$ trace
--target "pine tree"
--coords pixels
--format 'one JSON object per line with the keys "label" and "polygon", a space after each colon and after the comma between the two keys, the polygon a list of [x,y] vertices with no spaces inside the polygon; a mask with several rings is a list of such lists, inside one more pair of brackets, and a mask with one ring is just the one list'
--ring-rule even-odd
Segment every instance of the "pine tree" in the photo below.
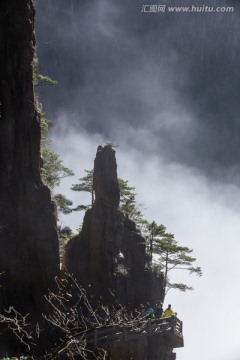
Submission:
{"label": "pine tree", "polygon": [[150,222],[152,223],[146,221],[145,226],[145,237],[147,245],[147,247],[150,259],[150,262],[152,262],[153,256],[153,249],[155,245],[155,242],[159,240],[160,238],[160,236],[164,236],[165,234],[165,230],[166,230],[165,226],[161,225],[156,225],[158,224],[154,221]]}
{"label": "pine tree", "polygon": [[71,207],[73,204],[74,203],[65,196],[65,195],[59,193],[54,195],[53,194],[53,199],[57,205],[57,210],[65,215],[69,214],[73,211]]}
{"label": "pine tree", "polygon": [[164,275],[164,289],[165,293],[171,289],[177,289],[181,291],[193,290],[193,288],[183,283],[173,283],[170,281],[169,272],[173,270],[187,270],[190,274],[194,273],[199,276],[202,276],[202,269],[198,266],[194,268],[193,264],[197,259],[189,255],[194,251],[186,246],[180,246],[174,238],[174,234],[167,233],[164,231],[160,236],[156,237],[153,242],[153,254],[158,257],[157,262],[153,262],[153,267],[158,267],[160,271],[162,271]]}
{"label": "pine tree", "polygon": [[86,174],[86,175],[79,179],[80,181],[81,182],[77,184],[73,184],[71,187],[71,190],[76,191],[83,191],[91,194],[91,204],[85,205],[80,205],[73,209],[75,211],[83,210],[87,210],[88,208],[92,207],[95,199],[95,193],[93,187],[93,170],[84,170]]}
{"label": "pine tree", "polygon": [[[51,142],[48,136],[49,130],[53,123],[51,120],[47,119],[45,114],[43,110],[42,104],[39,102],[37,94],[35,92],[35,102],[40,122],[41,130],[41,154],[42,158],[41,171],[42,179],[50,188],[52,190],[60,184],[61,179],[70,176],[74,175],[73,171],[63,165],[63,161],[61,160],[59,155],[51,149]],[[56,81],[51,79],[50,77],[41,75],[39,68],[38,59],[35,54],[33,65],[33,80],[34,86],[47,85],[53,85],[57,83]],[[56,200],[60,197],[56,196]]]}
{"label": "pine tree", "polygon": [[[128,186],[128,180],[124,180],[118,177],[118,181],[120,189],[120,203],[119,207],[126,217],[134,221],[139,226],[144,222],[143,215],[136,201],[136,195],[134,186]],[[91,203],[86,205],[78,205],[76,208],[72,209],[73,211],[86,210],[92,207],[95,199],[95,193],[93,187],[93,170],[84,170],[86,175],[79,179],[81,183],[73,184],[70,190],[77,191],[83,191],[89,193],[91,196]]]}
{"label": "pine tree", "polygon": [[38,86],[55,85],[57,84],[57,81],[53,79],[46,75],[42,75],[39,68],[39,61],[37,55],[35,54],[33,61],[33,84],[35,87]]}

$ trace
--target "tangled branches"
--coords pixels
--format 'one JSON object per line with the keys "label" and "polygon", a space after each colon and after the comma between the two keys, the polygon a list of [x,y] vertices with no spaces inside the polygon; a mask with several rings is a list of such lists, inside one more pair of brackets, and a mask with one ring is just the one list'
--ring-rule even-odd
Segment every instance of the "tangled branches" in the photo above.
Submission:
{"label": "tangled branches", "polygon": [[[66,273],[62,279],[56,278],[56,286],[54,291],[50,291],[45,297],[47,305],[48,312],[42,315],[42,319],[41,324],[37,323],[34,329],[28,322],[29,315],[23,316],[11,306],[4,315],[0,315],[0,323],[5,324],[25,347],[27,351],[21,355],[26,355],[32,359],[42,360],[63,359],[73,359],[77,358],[88,360],[91,356],[91,359],[103,360],[107,358],[106,344],[114,340],[114,335],[119,328],[130,328],[136,331],[141,331],[141,326],[144,326],[146,317],[139,313],[134,314],[130,312],[123,306],[117,303],[112,292],[113,301],[113,305],[104,305],[100,303],[94,308],[85,289],[79,285],[76,279],[71,275]],[[105,334],[99,348],[94,339],[96,332]],[[44,344],[44,339],[48,339],[50,346],[43,351],[39,351],[39,343]],[[139,326],[139,317],[143,320]]]}
{"label": "tangled branches", "polygon": [[31,333],[29,329],[30,325],[27,321],[27,319],[29,315],[24,316],[21,314],[14,308],[10,306],[9,308],[4,311],[4,314],[0,314],[0,323],[4,325],[5,326],[5,330],[7,329],[11,331],[29,351],[36,345],[35,336],[39,337],[39,330],[38,325],[36,328],[34,332],[35,333]]}

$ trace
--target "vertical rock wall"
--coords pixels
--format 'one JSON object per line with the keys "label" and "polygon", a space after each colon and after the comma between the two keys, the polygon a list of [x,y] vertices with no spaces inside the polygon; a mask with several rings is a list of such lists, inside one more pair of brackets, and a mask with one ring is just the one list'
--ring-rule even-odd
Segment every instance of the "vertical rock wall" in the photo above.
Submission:
{"label": "vertical rock wall", "polygon": [[51,200],[50,191],[42,182],[40,176],[40,126],[34,103],[32,64],[35,47],[34,24],[34,8],[31,0],[2,0],[0,6],[0,249],[0,266],[1,300],[0,304],[1,309],[9,305],[13,305],[23,313],[41,313],[43,304],[43,295],[51,285],[55,276],[58,272],[58,243],[56,227],[55,207]]}

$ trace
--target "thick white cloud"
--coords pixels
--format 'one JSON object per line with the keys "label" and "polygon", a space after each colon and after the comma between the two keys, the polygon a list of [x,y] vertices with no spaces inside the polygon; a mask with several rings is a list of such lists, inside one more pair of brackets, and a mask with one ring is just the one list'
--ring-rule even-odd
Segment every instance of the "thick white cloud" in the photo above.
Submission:
{"label": "thick white cloud", "polygon": [[[161,157],[147,154],[144,149],[136,151],[132,146],[123,143],[117,150],[118,175],[124,179],[128,179],[130,184],[136,186],[139,202],[143,202],[146,208],[145,213],[147,218],[167,226],[168,231],[174,233],[179,243],[194,249],[194,255],[197,259],[197,264],[203,268],[203,277],[199,278],[193,275],[178,272],[172,275],[174,280],[180,280],[193,286],[196,290],[184,294],[173,290],[167,295],[165,306],[169,301],[184,323],[184,329],[185,347],[177,350],[177,360],[227,360],[238,360],[240,353],[238,322],[240,318],[240,290],[238,286],[238,275],[240,271],[239,253],[240,249],[239,237],[240,233],[239,211],[240,207],[240,191],[237,187],[210,181],[204,177],[195,169],[180,165],[176,163],[166,163]],[[64,160],[65,165],[75,170],[76,178],[65,180],[60,190],[64,192],[77,203],[88,200],[87,196],[69,191],[69,185],[76,181],[83,174],[83,170],[92,168],[97,146],[104,143],[109,139],[104,139],[99,135],[77,134],[72,128],[68,129],[61,120],[62,125],[58,130],[58,135],[53,137],[54,148],[59,152]],[[75,228],[79,226],[81,219],[81,215],[77,214],[72,217],[64,217],[63,221]],[[135,133],[139,141],[144,141],[144,133]]]}

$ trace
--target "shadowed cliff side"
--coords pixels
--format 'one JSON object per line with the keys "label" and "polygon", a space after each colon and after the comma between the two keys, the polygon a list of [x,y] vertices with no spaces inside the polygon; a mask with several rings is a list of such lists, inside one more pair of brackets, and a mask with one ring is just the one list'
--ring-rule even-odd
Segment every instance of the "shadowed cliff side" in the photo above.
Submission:
{"label": "shadowed cliff side", "polygon": [[[68,243],[64,259],[64,268],[75,275],[80,283],[88,288],[94,302],[112,303],[116,301],[130,309],[139,308],[139,304],[149,302],[154,304],[163,297],[162,278],[155,275],[146,268],[147,257],[144,240],[137,230],[135,223],[127,218],[119,209],[120,192],[117,177],[117,168],[114,149],[107,145],[103,147],[99,146],[94,163],[94,173],[93,182],[96,199],[92,208],[86,212],[83,223],[82,232]],[[120,352],[123,359],[130,359],[133,353],[135,359],[158,359],[163,349],[154,351],[154,358],[150,354],[147,340],[131,342],[127,345],[116,345],[110,351],[112,359],[120,359]],[[115,294],[115,298],[112,297],[109,290]]]}
{"label": "shadowed cliff side", "polygon": [[34,24],[34,8],[31,0],[2,0],[0,7],[0,242],[1,250],[0,254],[1,290],[1,310],[11,304],[24,314],[29,313],[34,315],[41,314],[43,305],[43,295],[51,285],[55,276],[58,272],[59,259],[58,254],[58,243],[56,227],[55,207],[51,200],[50,191],[42,182],[40,176],[40,126],[34,103],[32,64],[35,47]]}

